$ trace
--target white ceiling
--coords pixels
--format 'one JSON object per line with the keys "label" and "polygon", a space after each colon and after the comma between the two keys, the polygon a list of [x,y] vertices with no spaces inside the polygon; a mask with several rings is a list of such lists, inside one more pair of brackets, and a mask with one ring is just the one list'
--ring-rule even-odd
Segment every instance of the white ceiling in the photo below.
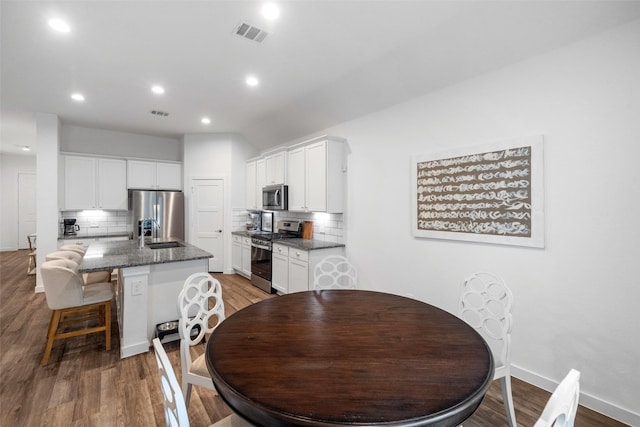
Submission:
{"label": "white ceiling", "polygon": [[[238,132],[262,150],[454,83],[542,53],[640,17],[640,1],[401,1],[397,0],[375,1],[279,1],[281,17],[269,23],[260,15],[261,1],[15,1],[1,0],[1,69],[2,151],[14,151],[35,135],[32,112],[56,113],[67,124],[178,138],[186,133]],[[234,28],[243,20],[270,32],[261,45],[234,35]],[[46,23],[53,16],[65,19],[72,27],[71,33],[55,33]],[[243,81],[249,73],[260,77],[260,86],[248,88]],[[150,92],[150,86],[160,83],[167,90],[161,97]],[[82,92],[87,100],[81,104],[70,100],[71,92]],[[169,117],[151,116],[150,110],[168,111]],[[208,127],[199,122],[206,114],[213,121]]]}

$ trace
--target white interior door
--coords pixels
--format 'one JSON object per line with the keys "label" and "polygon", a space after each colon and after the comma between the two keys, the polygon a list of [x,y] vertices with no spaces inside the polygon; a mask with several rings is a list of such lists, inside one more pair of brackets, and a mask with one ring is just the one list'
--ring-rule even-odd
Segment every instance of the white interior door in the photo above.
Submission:
{"label": "white interior door", "polygon": [[36,173],[18,173],[18,248],[24,249],[29,247],[27,237],[30,234],[36,233]]}
{"label": "white interior door", "polygon": [[214,255],[209,261],[209,271],[214,272],[223,272],[224,266],[224,235],[223,231],[224,217],[224,180],[220,179],[193,179],[191,187],[192,205],[190,217],[192,244]]}

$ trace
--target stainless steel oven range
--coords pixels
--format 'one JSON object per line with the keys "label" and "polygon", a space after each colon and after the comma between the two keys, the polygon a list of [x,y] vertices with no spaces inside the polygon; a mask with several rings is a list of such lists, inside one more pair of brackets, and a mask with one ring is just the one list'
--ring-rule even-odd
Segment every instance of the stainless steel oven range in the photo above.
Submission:
{"label": "stainless steel oven range", "polygon": [[300,237],[300,221],[292,220],[281,220],[277,222],[277,232],[267,232],[265,231],[252,234],[251,255],[251,283],[255,286],[269,293],[272,293],[271,281],[272,277],[272,244],[274,240]]}

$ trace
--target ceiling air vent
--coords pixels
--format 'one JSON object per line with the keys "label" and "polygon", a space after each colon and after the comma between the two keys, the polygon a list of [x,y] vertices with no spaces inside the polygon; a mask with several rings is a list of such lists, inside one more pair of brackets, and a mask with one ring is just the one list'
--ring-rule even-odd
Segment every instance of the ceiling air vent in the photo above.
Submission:
{"label": "ceiling air vent", "polygon": [[241,22],[235,29],[235,34],[239,36],[259,43],[263,41],[267,37],[268,33],[260,29],[245,22]]}
{"label": "ceiling air vent", "polygon": [[162,117],[166,117],[170,114],[169,113],[157,110],[152,110],[150,114]]}

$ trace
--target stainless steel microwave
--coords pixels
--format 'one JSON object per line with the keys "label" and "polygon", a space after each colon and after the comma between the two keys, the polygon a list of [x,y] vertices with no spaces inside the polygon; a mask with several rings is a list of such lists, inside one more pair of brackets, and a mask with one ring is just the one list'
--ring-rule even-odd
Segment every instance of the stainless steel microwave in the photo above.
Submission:
{"label": "stainless steel microwave", "polygon": [[263,187],[262,194],[262,208],[266,210],[288,210],[288,185],[272,185],[270,186]]}

